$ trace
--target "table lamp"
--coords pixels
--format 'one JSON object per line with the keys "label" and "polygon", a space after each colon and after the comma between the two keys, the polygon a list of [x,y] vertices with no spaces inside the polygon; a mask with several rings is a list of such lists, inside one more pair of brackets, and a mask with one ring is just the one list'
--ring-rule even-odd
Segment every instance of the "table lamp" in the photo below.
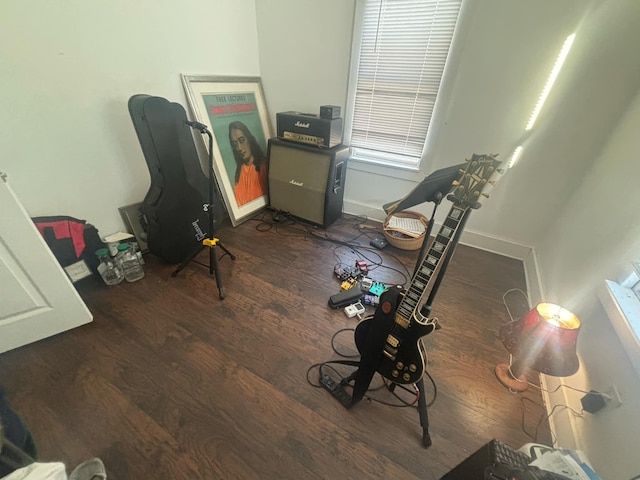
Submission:
{"label": "table lamp", "polygon": [[511,390],[521,392],[527,389],[528,383],[524,374],[527,368],[537,371],[546,375],[561,377],[572,375],[578,371],[579,361],[576,353],[577,339],[581,324],[580,320],[571,312],[557,305],[549,303],[539,303],[520,319],[504,325],[499,329],[499,338],[512,357],[511,364],[498,364],[495,368],[495,373],[499,381]]}

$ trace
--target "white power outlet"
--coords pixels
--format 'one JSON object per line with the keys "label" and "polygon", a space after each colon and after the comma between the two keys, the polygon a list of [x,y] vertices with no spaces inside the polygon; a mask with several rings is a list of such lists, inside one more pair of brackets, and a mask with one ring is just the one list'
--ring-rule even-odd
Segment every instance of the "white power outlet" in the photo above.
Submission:
{"label": "white power outlet", "polygon": [[619,407],[623,404],[621,396],[616,385],[612,385],[606,390],[604,392],[609,398],[605,397],[606,406],[610,409],[614,409]]}

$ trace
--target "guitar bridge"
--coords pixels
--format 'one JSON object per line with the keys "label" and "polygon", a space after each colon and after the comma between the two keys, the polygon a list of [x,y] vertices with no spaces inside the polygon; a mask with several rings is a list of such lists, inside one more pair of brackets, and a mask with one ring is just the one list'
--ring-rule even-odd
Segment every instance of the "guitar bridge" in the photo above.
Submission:
{"label": "guitar bridge", "polygon": [[383,352],[390,360],[395,360],[400,342],[397,338],[392,335],[388,335],[385,348]]}

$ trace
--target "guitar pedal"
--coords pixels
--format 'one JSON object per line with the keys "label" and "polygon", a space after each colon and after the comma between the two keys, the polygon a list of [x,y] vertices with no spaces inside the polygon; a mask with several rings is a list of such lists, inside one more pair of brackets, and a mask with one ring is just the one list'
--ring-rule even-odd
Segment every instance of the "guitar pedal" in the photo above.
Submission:
{"label": "guitar pedal", "polygon": [[360,301],[356,303],[351,305],[349,305],[344,309],[345,313],[348,318],[351,318],[357,315],[363,314],[365,312],[365,308]]}

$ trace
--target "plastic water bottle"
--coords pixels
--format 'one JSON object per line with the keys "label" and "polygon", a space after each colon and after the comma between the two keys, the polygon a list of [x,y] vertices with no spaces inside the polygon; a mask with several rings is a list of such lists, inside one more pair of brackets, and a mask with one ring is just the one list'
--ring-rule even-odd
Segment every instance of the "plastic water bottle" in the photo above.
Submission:
{"label": "plastic water bottle", "polygon": [[99,258],[100,262],[97,269],[104,281],[108,285],[115,285],[120,283],[124,278],[122,270],[110,259],[108,248],[102,248],[95,252],[96,256]]}
{"label": "plastic water bottle", "polygon": [[116,256],[116,262],[121,268],[124,274],[125,281],[134,282],[144,277],[144,271],[135,252],[132,251],[128,243],[124,243],[117,246],[118,252]]}

